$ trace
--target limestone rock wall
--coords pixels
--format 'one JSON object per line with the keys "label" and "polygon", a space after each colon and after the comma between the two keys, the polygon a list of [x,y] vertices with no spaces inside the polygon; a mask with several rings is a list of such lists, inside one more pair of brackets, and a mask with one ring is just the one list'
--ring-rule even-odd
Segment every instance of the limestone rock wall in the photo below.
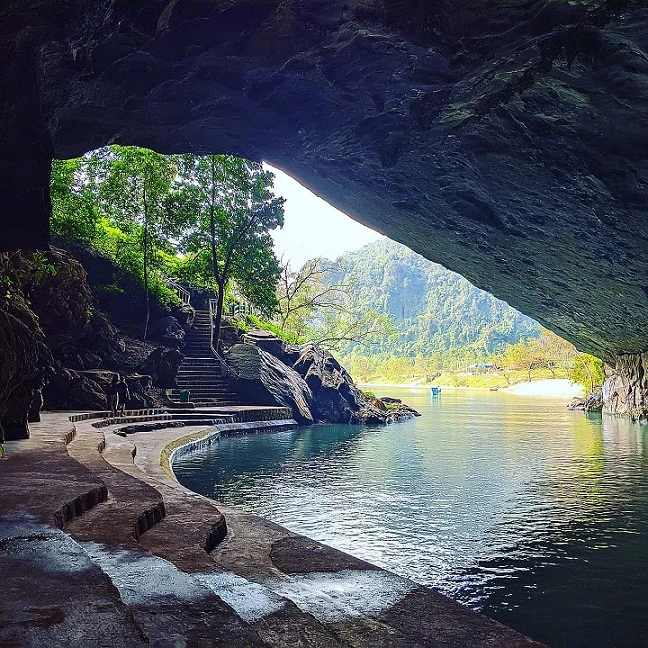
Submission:
{"label": "limestone rock wall", "polygon": [[615,368],[610,370],[603,386],[603,412],[610,414],[628,415],[635,420],[648,421],[648,353],[641,354],[631,354],[619,356]]}
{"label": "limestone rock wall", "polygon": [[233,0],[229,2],[96,2],[44,0],[40,2],[14,2],[0,11],[0,190],[4,247],[44,246],[47,240],[49,204],[47,182],[50,156],[74,156],[110,142],[148,146],[162,152],[224,152],[270,161],[355,217],[462,275],[589,351],[613,363],[615,355],[647,351],[648,327],[646,182],[648,138],[648,11],[643,0],[614,2],[533,0],[526,2],[430,2]]}

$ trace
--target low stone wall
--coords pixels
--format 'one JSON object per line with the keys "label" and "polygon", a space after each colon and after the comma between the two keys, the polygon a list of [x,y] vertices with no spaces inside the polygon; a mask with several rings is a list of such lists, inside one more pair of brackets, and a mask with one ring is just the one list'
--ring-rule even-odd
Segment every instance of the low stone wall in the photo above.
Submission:
{"label": "low stone wall", "polygon": [[[160,466],[167,475],[175,480],[175,475],[173,471],[173,462],[178,458],[200,449],[207,447],[217,441],[222,436],[234,436],[292,429],[298,427],[297,422],[292,419],[259,420],[237,423],[220,424],[180,438],[167,445],[160,454]],[[286,407],[287,412],[291,411]]]}

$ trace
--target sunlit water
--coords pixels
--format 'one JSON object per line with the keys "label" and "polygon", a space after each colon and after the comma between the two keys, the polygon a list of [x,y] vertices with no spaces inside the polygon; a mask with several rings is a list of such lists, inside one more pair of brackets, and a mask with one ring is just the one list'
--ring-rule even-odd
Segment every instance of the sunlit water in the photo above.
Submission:
{"label": "sunlit water", "polygon": [[[646,458],[646,428],[623,419],[592,417],[566,411],[564,400],[508,396],[501,393],[453,390],[435,399],[423,390],[397,393],[424,415],[420,418],[389,426],[316,426],[298,431],[222,439],[215,447],[181,458],[174,466],[179,480],[191,489],[258,515],[433,587],[555,648],[638,647],[648,645],[642,625],[648,618],[648,462]],[[384,389],[379,395],[397,395]]]}

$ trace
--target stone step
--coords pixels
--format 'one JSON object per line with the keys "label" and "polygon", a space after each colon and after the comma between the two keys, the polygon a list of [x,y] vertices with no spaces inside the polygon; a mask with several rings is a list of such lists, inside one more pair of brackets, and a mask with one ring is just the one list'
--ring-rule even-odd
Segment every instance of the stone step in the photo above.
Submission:
{"label": "stone step", "polygon": [[194,399],[200,395],[209,394],[207,395],[220,398],[224,397],[228,397],[234,394],[233,390],[225,389],[216,389],[206,388],[181,388],[178,390],[168,394],[170,398],[180,397],[180,391],[189,391],[190,395]]}
{"label": "stone step", "polygon": [[213,380],[209,380],[201,382],[187,380],[177,381],[177,389],[184,389],[190,387],[193,389],[219,389],[222,391],[229,391],[230,387],[224,382],[218,382]]}
{"label": "stone step", "polygon": [[99,429],[113,425],[153,421],[171,420],[171,415],[164,413],[154,415],[124,416],[110,417],[92,424],[94,427]]}
{"label": "stone step", "polygon": [[195,373],[200,372],[204,370],[217,370],[219,373],[221,370],[221,366],[218,362],[214,361],[215,362],[209,362],[183,363],[179,369],[179,373],[182,372],[189,371]]}
{"label": "stone step", "polygon": [[[225,405],[229,405],[239,397],[235,394],[228,395],[226,394],[212,394],[192,393],[190,402],[197,407],[201,407],[200,403],[209,402],[210,407]],[[172,394],[168,396],[172,402],[179,403],[179,394]]]}
{"label": "stone step", "polygon": [[183,414],[200,414],[207,417],[212,416],[222,416],[235,417],[239,415],[238,411],[230,410],[224,410],[220,407],[192,408],[187,408],[175,407],[167,411],[172,413]]}
{"label": "stone step", "polygon": [[194,377],[186,376],[180,376],[176,382],[176,387],[181,387],[185,385],[192,385],[196,387],[221,387],[227,384],[227,381],[221,376],[209,376],[202,375]]}
{"label": "stone step", "polygon": [[182,369],[186,366],[205,365],[215,365],[220,366],[218,359],[213,356],[205,355],[205,356],[185,358],[181,366]]}

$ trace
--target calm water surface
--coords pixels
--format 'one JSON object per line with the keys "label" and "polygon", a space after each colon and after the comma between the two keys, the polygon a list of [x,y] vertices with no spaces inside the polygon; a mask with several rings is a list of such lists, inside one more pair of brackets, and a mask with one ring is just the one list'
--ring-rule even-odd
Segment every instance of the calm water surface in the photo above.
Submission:
{"label": "calm water surface", "polygon": [[436,400],[422,390],[400,391],[383,390],[378,395],[398,395],[419,410],[424,417],[386,427],[329,425],[288,432],[223,439],[212,448],[184,457],[174,465],[179,480],[193,490],[254,513],[449,594],[464,603],[555,648],[644,647],[648,645],[643,626],[648,617],[648,462],[646,458],[646,428],[622,419],[593,417],[566,411],[564,399],[535,399],[490,392],[447,390]]}

